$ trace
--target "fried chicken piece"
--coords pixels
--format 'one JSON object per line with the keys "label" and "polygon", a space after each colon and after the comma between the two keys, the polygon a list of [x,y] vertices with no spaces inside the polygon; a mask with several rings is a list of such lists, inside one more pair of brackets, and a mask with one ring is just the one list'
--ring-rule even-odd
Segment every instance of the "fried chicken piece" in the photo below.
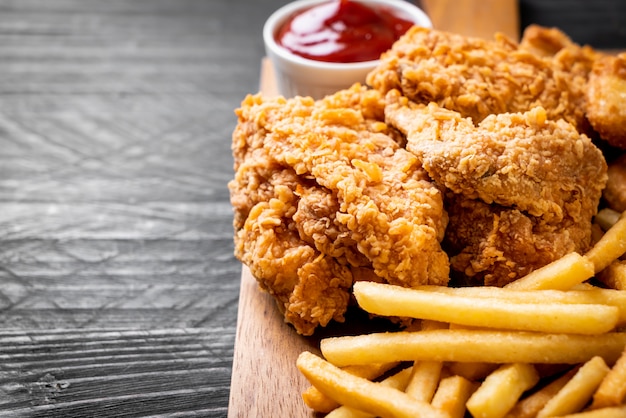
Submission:
{"label": "fried chicken piece", "polygon": [[613,161],[610,162],[608,168],[608,179],[605,190],[603,192],[603,197],[606,202],[608,207],[618,212],[622,212],[626,211],[626,154],[623,154]]}
{"label": "fried chicken piece", "polygon": [[487,204],[479,200],[468,199],[461,195],[450,193],[445,200],[450,219],[443,247],[452,255],[450,260],[452,269],[461,273],[473,284],[479,283],[489,286],[503,286],[571,252],[585,252],[591,245],[591,223],[577,222],[567,218],[560,222],[548,223],[539,218],[519,210],[495,204]]}
{"label": "fried chicken piece", "polygon": [[[590,242],[592,218],[595,214],[606,180],[607,166],[602,154],[585,134],[579,134],[572,125],[562,120],[548,121],[545,109],[538,107],[523,113],[507,113],[489,116],[475,126],[471,119],[432,103],[425,105],[413,104],[394,90],[387,95],[388,105],[385,110],[387,122],[407,135],[407,149],[417,156],[432,179],[458,197],[449,199],[447,208],[451,218],[445,237],[455,251],[452,267],[471,276],[480,274],[489,284],[504,284],[571,251],[584,251]],[[554,247],[546,250],[547,242]]]}
{"label": "fried chicken piece", "polygon": [[491,114],[523,112],[540,105],[545,108],[549,119],[565,119],[582,131],[588,128],[584,113],[585,109],[585,86],[590,65],[585,50],[573,44],[549,56],[536,55],[531,47],[521,49],[517,43],[498,33],[493,40],[473,38],[426,28],[413,27],[382,56],[380,65],[367,76],[367,84],[384,93],[396,88],[414,102],[426,104],[432,102],[470,117],[476,124]]}
{"label": "fried chicken piece", "polygon": [[545,109],[538,107],[524,113],[491,115],[476,126],[469,118],[462,118],[459,113],[442,108],[434,103],[425,106],[413,105],[395,91],[388,94],[389,104],[386,109],[387,121],[407,135],[407,149],[418,156],[424,167],[435,181],[449,189],[468,198],[515,208],[546,220],[559,222],[566,216],[565,211],[577,219],[588,218],[595,208],[606,179],[606,163],[601,153],[585,135],[580,135],[572,125],[562,120],[552,121],[547,119]]}
{"label": "fried chicken piece", "polygon": [[563,69],[569,69],[586,78],[587,82],[585,87],[586,97],[586,104],[585,113],[591,128],[599,134],[602,139],[615,147],[626,149],[626,52],[615,56],[606,54],[596,51],[588,46],[579,46],[558,29],[532,25],[527,27],[520,42],[520,47],[540,56],[551,58],[562,64]]}
{"label": "fried chicken piece", "polygon": [[587,45],[582,46],[577,44],[568,36],[563,32],[557,28],[550,28],[532,24],[525,28],[519,43],[519,49],[526,50],[537,56],[551,59],[555,58],[555,64],[559,65],[564,69],[569,68],[580,74],[585,76],[591,71],[594,61],[599,58],[602,54]]}
{"label": "fried chicken piece", "polygon": [[626,52],[615,56],[604,56],[595,61],[589,79],[587,90],[587,116],[591,125],[600,135],[606,141],[613,146],[626,150]]}
{"label": "fried chicken piece", "polygon": [[563,49],[575,44],[567,35],[557,28],[549,28],[534,24],[531,24],[525,28],[519,43],[519,48],[530,52],[537,56],[544,57],[552,57]]}
{"label": "fried chicken piece", "polygon": [[446,284],[449,279],[449,259],[440,246],[447,220],[441,192],[430,180],[414,155],[401,148],[393,138],[398,133],[383,122],[384,100],[378,92],[357,85],[316,102],[307,97],[265,99],[260,96],[248,96],[237,111],[239,122],[233,134],[233,152],[236,172],[235,179],[229,183],[235,215],[236,256],[249,266],[260,284],[276,297],[285,313],[285,317],[301,334],[311,334],[317,325],[324,325],[332,319],[343,320],[352,280],[373,279],[408,286],[420,284]]}
{"label": "fried chicken piece", "polygon": [[[263,167],[242,163],[238,172],[248,179],[256,177],[255,183],[263,185],[265,200],[256,201],[249,210],[241,227],[235,233],[235,255],[248,266],[261,287],[273,296],[286,321],[292,324],[302,335],[311,335],[318,325],[325,325],[332,320],[342,322],[350,299],[350,290],[353,279],[348,267],[339,263],[334,259],[321,253],[301,239],[291,217],[296,207],[297,197],[290,188],[300,183],[298,177],[289,169],[277,169],[267,178],[262,177]],[[236,212],[240,207],[237,202],[244,203],[247,190],[254,190],[247,183],[237,183],[241,179],[237,178],[231,184],[234,206]]]}

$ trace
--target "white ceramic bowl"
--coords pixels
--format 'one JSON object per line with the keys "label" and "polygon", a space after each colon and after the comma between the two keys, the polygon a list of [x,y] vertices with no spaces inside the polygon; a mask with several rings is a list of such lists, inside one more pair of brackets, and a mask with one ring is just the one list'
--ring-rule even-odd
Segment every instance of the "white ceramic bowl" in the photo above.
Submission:
{"label": "white ceramic bowl", "polygon": [[[294,54],[276,42],[275,35],[279,29],[295,12],[330,0],[298,0],[284,6],[273,13],[264,24],[263,36],[266,52],[272,63],[275,71],[278,93],[286,97],[301,96],[309,96],[318,99],[342,89],[347,88],[356,82],[365,83],[366,75],[378,65],[378,60],[353,63],[331,63],[307,59]],[[412,21],[418,26],[427,27],[432,27],[432,23],[428,17],[420,8],[404,0],[357,0],[361,3],[368,5],[379,5],[391,10],[397,10],[399,16]]]}

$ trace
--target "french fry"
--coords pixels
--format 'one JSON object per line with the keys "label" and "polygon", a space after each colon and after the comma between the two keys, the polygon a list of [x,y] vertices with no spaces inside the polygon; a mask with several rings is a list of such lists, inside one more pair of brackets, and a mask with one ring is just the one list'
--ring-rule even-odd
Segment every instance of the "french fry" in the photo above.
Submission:
{"label": "french fry", "polygon": [[575,369],[569,371],[557,379],[516,403],[514,407],[505,415],[505,418],[535,418],[537,414],[551,398],[555,396],[575,374],[576,370]]}
{"label": "french fry", "polygon": [[433,330],[431,331],[382,333],[328,338],[322,340],[320,346],[324,357],[337,366],[398,361],[447,361],[501,363],[550,363],[575,364],[587,361],[596,355],[602,357],[609,363],[615,362],[626,344],[626,333],[614,332],[591,336],[586,335],[550,334],[510,331],[461,330]]}
{"label": "french fry", "polygon": [[[400,390],[405,390],[412,373],[412,367],[408,367],[393,375],[385,379],[380,382],[381,385]],[[372,418],[374,415],[352,408],[348,407],[344,405],[337,408],[328,414],[327,414],[325,418]]]}
{"label": "french fry", "polygon": [[405,391],[409,395],[418,400],[430,402],[436,390],[440,380],[443,363],[436,361],[419,361],[414,363],[412,375]]}
{"label": "french fry", "polygon": [[601,334],[609,331],[616,327],[619,316],[619,309],[613,306],[583,304],[527,303],[519,301],[465,297],[439,292],[429,292],[373,282],[356,282],[354,286],[354,293],[359,305],[368,312],[380,315],[418,318],[477,327],[558,333]]}
{"label": "french fry", "polygon": [[461,376],[471,381],[475,381],[484,379],[488,375],[496,369],[498,365],[493,363],[477,362],[454,362],[447,365],[448,368],[452,374]]}
{"label": "french fry", "polygon": [[449,376],[441,380],[432,400],[431,405],[437,409],[446,413],[449,418],[464,418],[466,410],[466,402],[475,390],[475,384],[467,379],[460,376]]}
{"label": "french fry", "polygon": [[626,416],[626,405],[615,407],[609,407],[593,410],[570,414],[562,416],[558,418],[621,418]]}
{"label": "french fry", "polygon": [[[313,386],[309,386],[302,394],[303,401],[307,406],[315,411],[320,412],[327,413],[339,407],[339,404],[319,391],[318,389]],[[343,369],[351,374],[370,380],[372,380],[380,376],[389,370],[398,365],[398,363],[386,363],[382,364],[370,364],[354,366],[348,366]]]}
{"label": "french fry", "polygon": [[587,282],[584,282],[572,287],[572,288],[568,290],[591,290],[599,288]]}
{"label": "french fry", "polygon": [[595,273],[593,260],[583,256],[575,252],[572,252],[540,268],[517,280],[506,285],[506,288],[517,290],[538,290],[543,289],[566,290],[593,277]]}
{"label": "french fry", "polygon": [[415,330],[422,330],[420,331],[426,330],[445,329],[449,328],[449,324],[444,322],[426,320],[422,320],[420,328]]}
{"label": "french fry", "polygon": [[576,373],[555,396],[550,399],[537,415],[537,418],[543,418],[559,416],[574,413],[579,411],[585,406],[608,372],[609,368],[601,357],[593,357],[578,369]]}
{"label": "french fry", "polygon": [[491,418],[502,418],[515,405],[522,393],[531,388],[539,381],[539,375],[536,370],[531,364],[523,363],[515,363],[511,364],[506,364],[501,366],[488,376],[468,400],[466,404],[467,408],[474,417]]}
{"label": "french fry", "polygon": [[341,406],[335,401],[328,397],[322,393],[316,388],[314,386],[310,386],[302,392],[302,398],[305,404],[311,409],[317,412],[327,413]]}
{"label": "french fry", "polygon": [[301,373],[315,386],[322,392],[341,404],[379,416],[388,416],[412,418],[445,418],[445,414],[438,411],[428,403],[415,400],[403,392],[350,374],[344,371],[312,353],[305,351],[299,355],[296,364]]}
{"label": "french fry", "polygon": [[[428,285],[415,287],[416,290],[431,292],[438,292],[460,296],[483,298],[489,298],[519,303],[528,303],[547,304],[552,303],[591,304],[608,305],[617,307],[620,311],[619,315],[618,326],[626,323],[626,292],[613,289],[605,289],[588,285],[578,285],[575,289],[563,291],[559,290],[513,290],[505,288],[491,287],[487,286],[481,287],[465,287],[457,288],[441,286]],[[626,261],[623,265],[626,273]]]}
{"label": "french fry", "polygon": [[584,256],[594,264],[594,274],[603,270],[626,252],[626,216],[623,212],[619,219]]}
{"label": "french fry", "polygon": [[[442,362],[419,362],[414,362],[413,368],[413,372],[405,390],[405,392],[414,398],[426,402],[430,402],[436,390],[440,380],[443,366]],[[440,322],[424,320],[421,325],[421,330],[448,329],[448,324]]]}
{"label": "french fry", "polygon": [[626,395],[626,348],[620,357],[607,374],[594,394],[591,409],[596,409],[600,408],[620,405],[625,401]]}
{"label": "french fry", "polygon": [[[598,418],[626,416],[626,332],[613,331],[626,325],[626,290],[626,264],[618,258],[626,252],[626,214],[621,214],[617,220],[614,213],[603,213],[595,219],[606,231],[585,255],[571,253],[502,288],[485,287],[451,288],[436,286],[420,286],[414,289],[371,282],[356,282],[353,293],[362,308],[372,314],[422,319],[421,330],[328,338],[321,340],[320,348],[326,360],[307,352],[301,354],[296,365],[313,386],[302,395],[313,394],[318,412],[326,396],[332,400],[323,407],[342,405],[331,412],[328,418],[366,418],[380,416],[462,418],[468,410],[474,417],[495,418],[546,418],[554,416],[576,418]],[[379,364],[397,364],[402,361],[414,361],[413,367],[379,383],[351,374],[341,368]],[[581,365],[520,400],[521,395],[540,381],[539,365]],[[584,282],[595,276],[613,289],[600,289]],[[469,378],[484,379],[479,388]],[[590,410],[579,412],[592,399]],[[444,361],[448,366],[442,379]],[[611,370],[606,363],[615,365]]]}

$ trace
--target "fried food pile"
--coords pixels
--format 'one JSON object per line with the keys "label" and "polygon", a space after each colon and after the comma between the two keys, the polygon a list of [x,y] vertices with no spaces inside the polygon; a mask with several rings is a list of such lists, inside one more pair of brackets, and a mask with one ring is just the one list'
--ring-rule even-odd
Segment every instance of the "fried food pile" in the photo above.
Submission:
{"label": "fried food pile", "polygon": [[626,109],[622,104],[626,98],[626,52],[616,56],[605,55],[587,46],[577,45],[561,31],[533,25],[527,28],[519,44],[497,33],[494,40],[464,37],[460,35],[418,27],[412,28],[388,51],[381,56],[381,65],[368,75],[367,83],[383,93],[396,89],[411,100],[420,103],[434,102],[447,109],[454,110],[478,123],[490,114],[524,112],[536,106],[543,106],[549,119],[564,119],[574,125],[578,131],[593,136],[597,131],[603,139],[616,146],[626,148]]}
{"label": "fried food pile", "polygon": [[447,248],[452,257],[452,267],[470,277],[482,279],[485,285],[503,286],[572,251],[583,252],[590,246],[591,225],[606,179],[606,164],[601,153],[588,138],[562,119],[548,120],[545,108],[537,107],[523,113],[505,113],[488,116],[475,126],[470,118],[462,118],[459,113],[442,108],[432,102],[427,105],[414,105],[396,92],[388,94],[388,100],[395,101],[386,107],[386,116],[389,123],[407,135],[407,149],[417,156],[434,182],[446,188],[446,206],[450,219],[446,235]]}
{"label": "fried food pile", "polygon": [[[492,41],[468,38],[431,29],[413,28],[381,57],[381,64],[368,77],[368,86],[355,85],[323,99],[247,96],[237,111],[238,123],[233,134],[234,178],[229,184],[234,211],[235,255],[248,266],[262,287],[274,296],[287,321],[306,336],[332,321],[342,321],[350,303],[353,282],[366,280],[412,287],[423,284],[447,285],[453,275],[465,283],[503,286],[571,252],[585,252],[592,244],[592,225],[608,179],[606,157],[594,143],[605,143],[612,154],[626,147],[626,73],[626,55],[609,56],[575,44],[559,30],[530,26],[519,44],[498,35]],[[600,101],[607,90],[625,92]]]}
{"label": "fried food pile", "polygon": [[316,102],[309,98],[267,99],[257,95],[247,97],[238,111],[239,122],[233,136],[236,176],[230,185],[235,212],[236,254],[251,270],[262,286],[275,296],[288,321],[302,334],[311,334],[317,325],[325,325],[331,320],[342,321],[354,280],[380,280],[406,286],[421,284],[447,284],[449,276],[448,256],[440,247],[447,220],[442,193],[423,170],[416,156],[402,148],[393,137],[398,135],[384,121],[384,100],[379,92],[356,86]]}

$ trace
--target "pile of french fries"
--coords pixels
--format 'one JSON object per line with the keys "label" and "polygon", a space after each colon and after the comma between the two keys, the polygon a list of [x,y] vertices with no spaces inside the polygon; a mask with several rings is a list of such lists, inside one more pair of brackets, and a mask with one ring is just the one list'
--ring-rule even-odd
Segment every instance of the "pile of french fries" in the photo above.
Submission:
{"label": "pile of french fries", "polygon": [[[467,416],[488,418],[575,417],[585,418],[626,417],[626,261],[620,259],[626,252],[626,215],[602,209],[595,220],[604,230],[593,248],[584,255],[572,253],[502,288],[488,287],[453,288],[434,286],[424,286],[412,289],[371,282],[356,282],[353,293],[362,309],[379,316],[418,318],[419,329],[328,338],[321,340],[322,357],[308,352],[301,353],[296,366],[312,385],[303,394],[304,402],[315,411],[325,413],[327,418],[350,417],[422,417],[461,418]],[[601,286],[588,284],[593,277]]]}

